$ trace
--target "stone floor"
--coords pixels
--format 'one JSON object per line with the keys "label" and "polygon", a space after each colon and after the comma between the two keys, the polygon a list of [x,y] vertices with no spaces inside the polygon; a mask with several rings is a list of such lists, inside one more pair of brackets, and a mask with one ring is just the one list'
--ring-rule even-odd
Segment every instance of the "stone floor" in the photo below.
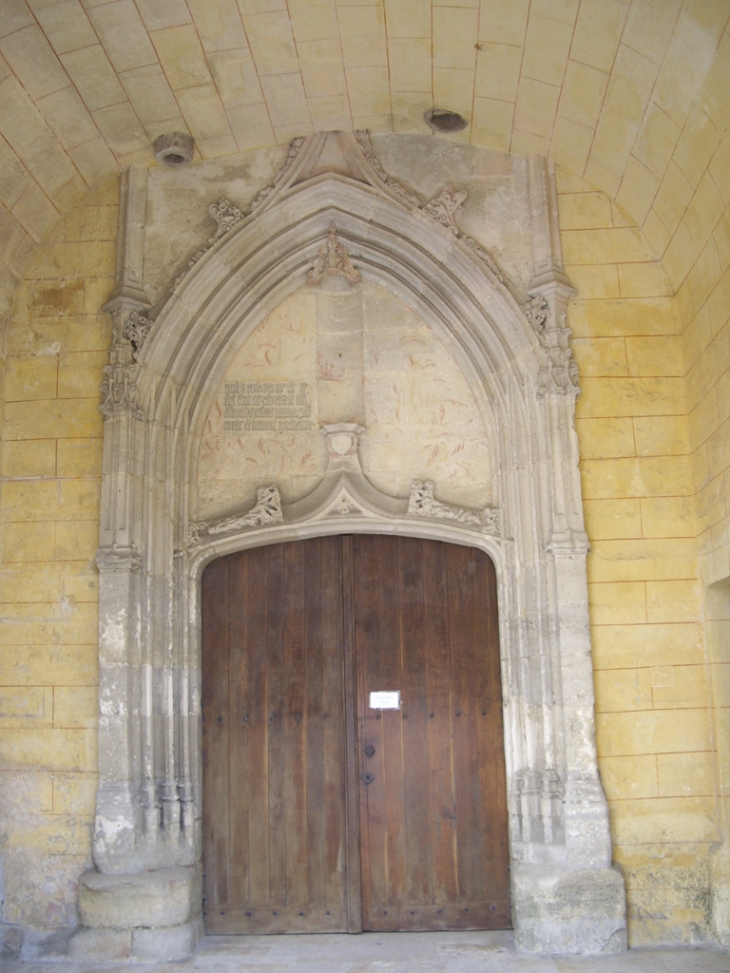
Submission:
{"label": "stone floor", "polygon": [[[135,965],[143,973],[331,973],[590,973],[719,973],[730,973],[730,952],[711,947],[640,950],[611,956],[558,958],[535,956],[517,953],[514,948],[512,934],[507,932],[460,932],[456,933],[405,933],[346,935],[221,937],[205,937],[192,959],[182,962]],[[63,963],[58,973],[129,973],[130,964]],[[49,963],[12,961],[3,965],[3,973],[49,973]]]}

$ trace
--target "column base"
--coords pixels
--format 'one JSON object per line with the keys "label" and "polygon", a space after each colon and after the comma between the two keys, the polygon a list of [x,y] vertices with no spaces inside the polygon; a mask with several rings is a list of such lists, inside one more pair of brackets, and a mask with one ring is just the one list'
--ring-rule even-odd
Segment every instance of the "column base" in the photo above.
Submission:
{"label": "column base", "polygon": [[617,869],[567,869],[521,863],[512,867],[512,902],[515,927],[515,941],[517,948],[529,952],[554,955],[616,953],[626,950],[627,944],[625,887],[623,877]]}
{"label": "column base", "polygon": [[199,876],[196,869],[178,867],[133,874],[111,874],[89,871],[82,875],[79,884],[79,905],[80,925],[68,942],[67,957],[78,962],[132,959],[142,961],[178,960],[188,957],[194,950],[203,933]]}

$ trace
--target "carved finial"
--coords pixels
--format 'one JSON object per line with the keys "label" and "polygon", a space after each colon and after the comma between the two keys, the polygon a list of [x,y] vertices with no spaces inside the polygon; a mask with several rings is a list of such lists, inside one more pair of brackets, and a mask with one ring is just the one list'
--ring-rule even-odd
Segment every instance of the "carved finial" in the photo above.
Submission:
{"label": "carved finial", "polygon": [[327,275],[332,276],[341,275],[346,277],[352,285],[360,280],[360,273],[353,266],[349,257],[349,249],[338,239],[335,223],[331,222],[329,226],[328,239],[319,249],[311,271],[307,279],[310,284],[319,284],[323,276]]}

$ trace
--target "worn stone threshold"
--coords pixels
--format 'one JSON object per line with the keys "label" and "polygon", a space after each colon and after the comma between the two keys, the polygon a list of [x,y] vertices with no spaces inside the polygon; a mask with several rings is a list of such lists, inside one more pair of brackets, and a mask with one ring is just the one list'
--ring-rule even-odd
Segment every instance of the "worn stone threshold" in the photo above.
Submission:
{"label": "worn stone threshold", "polygon": [[[193,956],[185,961],[133,964],[148,973],[288,973],[478,973],[651,973],[730,973],[730,951],[712,946],[638,949],[611,955],[559,957],[529,955],[515,951],[513,933],[504,932],[367,933],[361,935],[211,936],[202,940]],[[63,973],[92,973],[97,970],[109,973],[128,971],[131,963],[83,963],[64,961],[58,954],[41,956],[37,951],[35,957],[3,963],[3,973],[47,973],[50,963],[63,963]]]}

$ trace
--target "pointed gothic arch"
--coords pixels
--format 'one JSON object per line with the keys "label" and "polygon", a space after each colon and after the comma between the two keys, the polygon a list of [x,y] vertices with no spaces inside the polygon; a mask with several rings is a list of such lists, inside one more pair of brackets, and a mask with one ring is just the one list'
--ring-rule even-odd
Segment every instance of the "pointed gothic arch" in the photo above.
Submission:
{"label": "pointed gothic arch", "polygon": [[[150,892],[145,922],[118,922],[174,929],[181,953],[193,946],[199,926],[200,806],[199,578],[206,563],[222,554],[250,546],[321,533],[399,532],[478,546],[490,553],[498,573],[514,922],[520,947],[548,952],[613,950],[626,939],[623,881],[612,868],[607,809],[596,765],[583,517],[573,416],[578,385],[565,320],[571,289],[562,269],[551,176],[543,159],[529,160],[529,188],[535,254],[533,284],[526,295],[453,220],[453,196],[446,191],[426,205],[380,169],[365,136],[338,134],[299,140],[275,186],[261,195],[245,218],[239,210],[152,314],[143,289],[145,171],[132,169],[124,176],[117,289],[107,307],[115,320],[111,358],[102,392],[105,423],[100,549],[100,677],[99,786],[93,856],[98,868],[81,885],[82,923],[92,924],[101,887],[110,895],[147,871],[170,896],[168,879],[182,888],[178,912],[163,909],[165,892]],[[271,311],[305,282],[332,223],[363,280],[392,292],[429,324],[456,359],[480,402],[490,437],[498,510],[477,512],[407,497],[390,497],[373,487],[358,460],[358,429],[328,427],[329,466],[315,492],[290,504],[236,511],[226,522],[199,522],[195,506],[195,473],[201,425],[232,354]],[[149,910],[162,909],[163,919],[150,923]]]}

